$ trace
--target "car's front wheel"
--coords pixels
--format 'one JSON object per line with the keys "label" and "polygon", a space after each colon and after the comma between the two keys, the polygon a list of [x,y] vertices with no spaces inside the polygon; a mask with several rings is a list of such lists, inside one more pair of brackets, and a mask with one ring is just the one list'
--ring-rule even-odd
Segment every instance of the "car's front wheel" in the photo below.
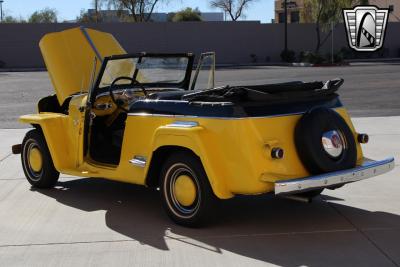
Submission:
{"label": "car's front wheel", "polygon": [[40,130],[35,129],[29,131],[26,135],[23,141],[22,145],[21,158],[22,162],[23,170],[28,181],[32,186],[39,188],[50,188],[54,186],[57,182],[59,177],[59,172],[55,168],[49,151],[44,137]]}
{"label": "car's front wheel", "polygon": [[163,166],[161,173],[161,182],[160,186],[163,205],[169,217],[176,223],[186,226],[199,226],[209,221],[213,218],[212,214],[217,199],[212,190],[206,174],[199,158],[188,152],[178,152],[172,154],[166,161]]}

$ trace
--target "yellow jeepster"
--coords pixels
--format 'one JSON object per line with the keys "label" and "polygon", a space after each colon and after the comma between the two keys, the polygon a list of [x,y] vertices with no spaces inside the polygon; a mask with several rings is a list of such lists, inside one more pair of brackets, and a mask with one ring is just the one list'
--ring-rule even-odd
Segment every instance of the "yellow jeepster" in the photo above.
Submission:
{"label": "yellow jeepster", "polygon": [[[45,35],[40,42],[40,48],[56,94],[42,98],[38,103],[38,113],[19,117],[21,122],[31,124],[34,128],[27,133],[22,143],[13,147],[13,153],[21,153],[23,170],[32,187],[51,188],[56,184],[60,173],[86,177],[100,177],[123,182],[143,185],[160,190],[163,205],[169,217],[177,223],[189,226],[199,225],[209,220],[218,200],[228,199],[240,194],[259,194],[268,193],[307,200],[319,194],[324,189],[335,189],[349,183],[385,173],[394,167],[393,157],[379,162],[364,158],[360,144],[368,142],[368,134],[357,133],[337,94],[344,80],[336,79],[324,82],[292,82],[277,84],[214,87],[215,57],[213,53],[201,54],[194,69],[194,55],[190,53],[172,54],[127,54],[111,34],[84,28],[76,28]],[[208,81],[203,84],[199,80],[207,68]]]}

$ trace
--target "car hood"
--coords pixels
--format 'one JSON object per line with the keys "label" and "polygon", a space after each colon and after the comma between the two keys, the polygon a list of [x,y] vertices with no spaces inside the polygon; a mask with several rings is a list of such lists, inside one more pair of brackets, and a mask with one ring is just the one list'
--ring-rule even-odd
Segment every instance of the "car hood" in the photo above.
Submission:
{"label": "car hood", "polygon": [[[91,84],[92,76],[96,78],[101,67],[101,62],[104,57],[115,55],[126,54],[126,52],[111,34],[102,32],[96,30],[79,27],[63,31],[46,34],[41,40],[39,44],[46,66],[60,105],[71,95],[80,92],[87,92]],[[96,73],[93,74],[94,68]]]}

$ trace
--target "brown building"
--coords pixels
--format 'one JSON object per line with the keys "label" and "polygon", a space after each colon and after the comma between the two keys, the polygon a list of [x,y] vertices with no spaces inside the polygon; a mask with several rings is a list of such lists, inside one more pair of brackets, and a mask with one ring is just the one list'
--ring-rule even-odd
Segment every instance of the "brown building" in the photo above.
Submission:
{"label": "brown building", "polygon": [[371,0],[368,2],[372,5],[375,5],[381,8],[389,8],[389,22],[400,22],[400,0]]}
{"label": "brown building", "polygon": [[[304,8],[304,0],[286,0],[287,1],[288,17],[288,23],[302,23],[302,17],[301,13],[303,12]],[[277,23],[284,23],[285,18],[284,1],[285,0],[275,0],[275,17],[274,22]]]}
{"label": "brown building", "polygon": [[[389,8],[390,11],[389,16],[389,22],[400,22],[400,0],[369,0],[369,5],[375,5],[381,8]],[[288,16],[288,23],[305,23],[302,13],[304,10],[304,0],[287,0]],[[284,23],[284,0],[275,0],[275,16],[274,23]]]}

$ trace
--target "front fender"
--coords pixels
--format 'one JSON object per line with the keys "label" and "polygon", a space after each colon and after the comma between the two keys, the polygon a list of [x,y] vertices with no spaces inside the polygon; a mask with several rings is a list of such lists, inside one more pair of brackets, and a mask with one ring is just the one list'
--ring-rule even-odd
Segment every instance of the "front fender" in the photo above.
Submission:
{"label": "front fender", "polygon": [[70,142],[66,140],[67,136],[67,130],[68,116],[63,114],[55,113],[42,113],[38,114],[34,114],[24,115],[19,118],[19,121],[23,123],[30,124],[34,126],[39,126],[42,131],[44,136],[52,158],[54,165],[57,170],[61,170],[65,168],[69,165],[69,159],[71,159],[71,150],[68,145]]}
{"label": "front fender", "polygon": [[204,127],[198,126],[189,128],[171,127],[167,125],[158,128],[154,134],[152,152],[164,146],[177,146],[189,149],[199,157],[202,163],[214,193],[218,198],[225,199],[233,197],[233,194],[229,190],[226,184],[226,175],[224,172],[225,164],[216,157],[218,157],[211,148],[213,147],[212,140],[208,137]]}

